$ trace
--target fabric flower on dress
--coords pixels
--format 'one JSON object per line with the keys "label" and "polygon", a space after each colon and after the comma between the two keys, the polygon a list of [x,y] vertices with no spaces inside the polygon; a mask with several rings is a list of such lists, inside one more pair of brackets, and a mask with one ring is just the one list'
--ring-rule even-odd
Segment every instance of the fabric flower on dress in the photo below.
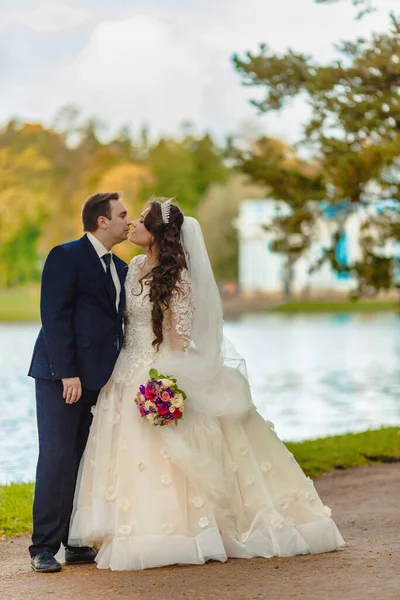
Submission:
{"label": "fabric flower on dress", "polygon": [[195,497],[190,500],[191,507],[192,506],[196,508],[202,508],[204,505],[204,500],[199,496]]}
{"label": "fabric flower on dress", "polygon": [[240,455],[242,456],[246,456],[248,453],[248,448],[246,446],[242,446],[240,449]]}
{"label": "fabric flower on dress", "polygon": [[119,424],[121,420],[121,416],[120,413],[116,413],[114,417],[113,424],[115,425]]}
{"label": "fabric flower on dress", "polygon": [[165,459],[169,459],[170,457],[168,451],[169,450],[163,449],[161,451],[161,456]]}
{"label": "fabric flower on dress", "polygon": [[95,467],[95,462],[94,460],[90,460],[90,466],[93,470]]}
{"label": "fabric flower on dress", "polygon": [[173,534],[174,530],[174,528],[172,524],[168,523],[164,523],[162,527],[165,534],[169,535]]}
{"label": "fabric flower on dress", "polygon": [[118,501],[118,505],[121,510],[125,512],[128,511],[131,506],[130,502],[129,502],[128,498],[123,498]]}
{"label": "fabric flower on dress", "polygon": [[301,492],[299,488],[288,494],[288,498],[292,501],[298,501],[301,497]]}
{"label": "fabric flower on dress", "polygon": [[295,521],[291,518],[287,518],[286,520],[287,524],[293,527],[295,526]]}
{"label": "fabric flower on dress", "polygon": [[264,461],[261,465],[261,469],[263,472],[267,472],[272,469],[272,464],[268,461]]}
{"label": "fabric flower on dress", "polygon": [[232,472],[236,473],[238,470],[238,465],[235,463],[231,461],[229,464],[229,468],[233,471]]}
{"label": "fabric flower on dress", "polygon": [[109,406],[109,400],[106,398],[105,397],[101,403],[101,406],[104,411],[108,410]]}
{"label": "fabric flower on dress", "polygon": [[248,532],[246,532],[240,535],[240,542],[245,543],[248,539],[250,534],[249,530]]}
{"label": "fabric flower on dress", "polygon": [[331,508],[325,505],[324,507],[324,511],[327,516],[330,517],[332,516],[332,512]]}
{"label": "fabric flower on dress", "polygon": [[284,526],[284,519],[281,517],[276,517],[271,520],[271,525],[273,529],[282,529]]}
{"label": "fabric flower on dress", "polygon": [[168,486],[172,484],[172,480],[169,474],[165,474],[161,475],[161,483],[166,486]]}
{"label": "fabric flower on dress", "polygon": [[131,532],[131,526],[129,525],[124,525],[119,528],[119,533],[121,533],[123,535],[129,535]]}
{"label": "fabric flower on dress", "polygon": [[94,415],[95,415],[96,409],[96,405],[92,405],[90,411],[91,409],[91,414]]}
{"label": "fabric flower on dress", "polygon": [[115,487],[109,487],[106,492],[105,495],[106,502],[107,501],[111,501],[115,500],[117,496],[116,491],[114,488]]}
{"label": "fabric flower on dress", "polygon": [[202,517],[199,521],[198,523],[199,527],[204,528],[206,528],[209,524],[209,519],[206,517]]}
{"label": "fabric flower on dress", "polygon": [[309,500],[311,502],[315,501],[315,500],[317,496],[315,492],[307,492],[306,495],[307,500]]}
{"label": "fabric flower on dress", "polygon": [[143,471],[145,467],[145,466],[143,462],[139,462],[141,463],[138,463],[138,467],[139,471]]}
{"label": "fabric flower on dress", "polygon": [[289,507],[289,501],[286,499],[285,499],[280,502],[280,506],[279,504],[281,510],[286,511]]}
{"label": "fabric flower on dress", "polygon": [[255,480],[255,479],[254,475],[250,475],[246,480],[245,482],[245,486],[248,487],[249,487],[254,484]]}

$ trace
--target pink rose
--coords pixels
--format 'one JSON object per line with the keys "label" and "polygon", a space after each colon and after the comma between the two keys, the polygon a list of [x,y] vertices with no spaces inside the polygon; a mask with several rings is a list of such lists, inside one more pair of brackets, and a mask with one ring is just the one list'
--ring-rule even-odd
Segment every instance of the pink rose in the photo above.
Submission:
{"label": "pink rose", "polygon": [[166,402],[170,400],[170,396],[168,392],[167,391],[163,391],[165,392],[162,392],[161,397],[164,402]]}

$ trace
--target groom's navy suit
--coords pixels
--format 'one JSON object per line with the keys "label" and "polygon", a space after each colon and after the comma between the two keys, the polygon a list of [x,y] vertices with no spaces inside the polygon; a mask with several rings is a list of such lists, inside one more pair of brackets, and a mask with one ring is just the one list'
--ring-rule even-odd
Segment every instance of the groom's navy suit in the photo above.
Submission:
{"label": "groom's navy suit", "polygon": [[[114,254],[113,259],[121,286],[118,310],[105,269],[93,245],[86,235],[79,240],[60,245],[52,249],[44,266],[41,291],[41,314],[42,326],[35,345],[29,375],[35,378],[39,440],[39,456],[37,469],[33,515],[34,526],[30,552],[32,557],[46,549],[55,554],[62,543],[66,544],[79,463],[86,444],[92,417],[91,406],[96,402],[99,391],[107,382],[112,372],[123,341],[123,313],[125,305],[124,283],[128,266]],[[63,398],[62,378],[80,377],[82,385],[82,398],[74,404],[67,404]]]}

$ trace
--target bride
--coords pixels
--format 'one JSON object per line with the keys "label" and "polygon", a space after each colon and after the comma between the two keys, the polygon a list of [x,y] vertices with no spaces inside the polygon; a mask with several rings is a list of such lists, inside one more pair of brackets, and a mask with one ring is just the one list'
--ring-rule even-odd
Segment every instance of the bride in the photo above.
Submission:
{"label": "bride", "polygon": [[[100,393],[87,445],[81,465],[70,532],[69,544],[98,547],[98,569],[134,570],[180,563],[201,564],[209,560],[226,561],[228,557],[239,558],[285,556],[332,551],[343,546],[344,541],[330,515],[330,509],[323,505],[310,478],[306,477],[292,455],[276,435],[272,423],[262,419],[252,401],[244,363],[224,337],[221,302],[199,224],[195,219],[185,216],[171,200],[151,200],[134,224],[130,240],[146,252],[131,261],[126,281],[127,307],[126,311],[125,344],[110,380]],[[141,415],[134,401],[140,386],[148,381],[150,367],[176,378],[179,386],[187,395],[183,416],[176,426],[154,426]]]}

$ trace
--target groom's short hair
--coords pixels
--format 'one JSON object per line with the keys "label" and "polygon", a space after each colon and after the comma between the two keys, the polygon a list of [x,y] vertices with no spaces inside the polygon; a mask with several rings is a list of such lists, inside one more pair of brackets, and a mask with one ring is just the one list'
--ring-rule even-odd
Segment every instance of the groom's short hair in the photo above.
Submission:
{"label": "groom's short hair", "polygon": [[96,193],[88,197],[85,201],[82,208],[82,218],[83,230],[86,232],[92,232],[98,230],[98,219],[101,215],[111,220],[111,210],[110,201],[120,199],[120,194],[117,192],[108,192],[104,193]]}

